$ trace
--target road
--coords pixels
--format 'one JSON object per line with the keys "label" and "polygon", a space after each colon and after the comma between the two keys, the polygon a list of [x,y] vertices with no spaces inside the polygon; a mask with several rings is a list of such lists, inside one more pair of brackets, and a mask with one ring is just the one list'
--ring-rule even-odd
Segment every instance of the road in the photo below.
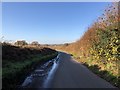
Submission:
{"label": "road", "polygon": [[113,86],[109,83],[96,75],[86,68],[86,67],[72,59],[72,58],[69,54],[61,52],[61,53],[59,57],[59,64],[57,69],[54,75],[53,80],[51,80],[49,88],[116,88]]}

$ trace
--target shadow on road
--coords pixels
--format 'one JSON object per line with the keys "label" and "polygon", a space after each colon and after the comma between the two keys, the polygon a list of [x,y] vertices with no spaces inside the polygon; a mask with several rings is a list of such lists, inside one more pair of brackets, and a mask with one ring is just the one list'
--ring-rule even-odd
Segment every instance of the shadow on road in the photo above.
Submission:
{"label": "shadow on road", "polygon": [[[105,80],[109,82],[115,86],[118,86],[116,87],[120,88],[120,77],[116,77],[111,74],[109,74],[111,73],[106,70],[100,70],[100,67],[97,65],[92,65],[90,66],[86,63],[82,64],[86,66],[89,68],[89,69],[100,77],[105,79]],[[116,82],[117,82],[117,83],[116,84]]]}

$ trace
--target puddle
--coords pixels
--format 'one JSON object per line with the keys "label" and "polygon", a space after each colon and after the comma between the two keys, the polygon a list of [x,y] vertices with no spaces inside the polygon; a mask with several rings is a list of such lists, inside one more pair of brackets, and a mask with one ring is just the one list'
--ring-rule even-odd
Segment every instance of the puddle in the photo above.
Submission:
{"label": "puddle", "polygon": [[58,65],[56,61],[59,59],[57,57],[55,61],[54,59],[54,63],[51,70],[50,71],[43,85],[43,88],[49,88],[50,87],[50,83],[53,78],[55,72],[56,72]]}
{"label": "puddle", "polygon": [[35,72],[43,72],[45,70],[35,70]]}
{"label": "puddle", "polygon": [[22,87],[27,86],[32,82],[33,77],[32,76],[28,76],[25,80],[22,85]]}
{"label": "puddle", "polygon": [[40,87],[45,88],[49,87],[50,84],[49,83],[53,77],[53,75],[56,70],[57,69],[59,56],[61,54],[58,54],[57,57],[51,60],[50,60],[41,66],[37,67],[24,81],[21,86],[22,88],[26,87],[24,88],[31,86],[33,86],[31,85],[36,83],[37,85],[38,83],[34,80],[39,79],[41,80],[39,81],[42,81],[41,87],[40,84],[39,87],[35,87],[38,88],[42,88]]}

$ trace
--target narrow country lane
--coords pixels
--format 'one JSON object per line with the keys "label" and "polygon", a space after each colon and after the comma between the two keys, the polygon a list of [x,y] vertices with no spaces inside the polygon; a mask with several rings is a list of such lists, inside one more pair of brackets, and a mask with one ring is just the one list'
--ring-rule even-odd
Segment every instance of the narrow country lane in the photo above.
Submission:
{"label": "narrow country lane", "polygon": [[93,73],[84,66],[82,64],[75,62],[77,61],[72,60],[72,57],[68,54],[61,52],[60,56],[59,57],[59,64],[55,74],[53,80],[52,79],[50,83],[49,81],[50,84],[48,88],[115,88],[115,87],[111,85],[111,84],[104,80],[99,77]]}

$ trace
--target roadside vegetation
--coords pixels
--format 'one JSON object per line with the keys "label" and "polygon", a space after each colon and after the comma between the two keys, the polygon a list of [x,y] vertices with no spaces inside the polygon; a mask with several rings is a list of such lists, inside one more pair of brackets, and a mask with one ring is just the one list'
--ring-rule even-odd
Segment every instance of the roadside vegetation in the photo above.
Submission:
{"label": "roadside vegetation", "polygon": [[118,3],[114,3],[110,6],[107,7],[104,12],[103,15],[98,18],[88,29],[84,34],[81,39],[77,41],[74,43],[56,46],[52,47],[60,50],[66,51],[70,53],[80,62],[84,64],[94,72],[98,74],[101,77],[110,82],[114,85],[120,88],[120,15],[119,17],[120,11],[120,2]]}
{"label": "roadside vegetation", "polygon": [[[47,48],[43,46],[35,46],[30,47],[22,45],[20,46],[14,46],[9,44],[3,43],[2,46],[2,85],[3,85],[2,87],[3,89],[8,88],[16,88],[22,83],[26,76],[27,75],[28,75],[30,71],[34,70],[37,65],[40,64],[41,64],[56,57],[57,55],[57,51],[53,50],[49,48]],[[35,44],[35,43],[36,42],[32,43]]]}

